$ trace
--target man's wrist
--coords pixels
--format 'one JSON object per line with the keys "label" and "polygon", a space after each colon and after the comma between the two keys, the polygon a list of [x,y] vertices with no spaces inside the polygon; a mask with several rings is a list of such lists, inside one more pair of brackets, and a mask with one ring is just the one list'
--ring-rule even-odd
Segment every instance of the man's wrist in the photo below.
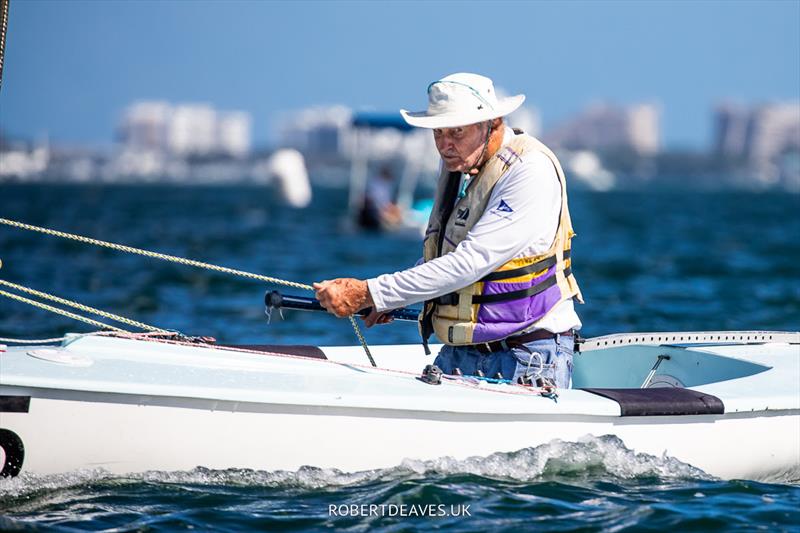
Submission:
{"label": "man's wrist", "polygon": [[376,310],[378,310],[378,301],[376,301],[375,295],[377,294],[377,290],[373,293],[374,288],[373,284],[376,283],[376,279],[368,279],[370,280],[365,280],[367,296],[366,305],[371,307]]}
{"label": "man's wrist", "polygon": [[365,307],[373,307],[374,305],[374,301],[371,294],[369,287],[369,285],[365,279],[363,283],[365,295]]}

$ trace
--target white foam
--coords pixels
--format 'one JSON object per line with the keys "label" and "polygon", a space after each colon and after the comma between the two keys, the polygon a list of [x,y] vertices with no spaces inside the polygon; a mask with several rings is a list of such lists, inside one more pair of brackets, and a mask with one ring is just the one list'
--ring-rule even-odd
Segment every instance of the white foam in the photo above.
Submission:
{"label": "white foam", "polygon": [[333,486],[357,485],[374,481],[379,479],[383,480],[387,479],[387,474],[396,469],[382,469],[348,473],[335,469],[327,469],[305,466],[295,471],[260,471],[244,469],[212,470],[200,467],[184,472],[165,472],[155,471],[127,476],[129,479],[160,483],[238,486],[293,487],[312,489],[318,489]]}
{"label": "white foam", "polygon": [[607,435],[602,437],[586,437],[577,442],[568,442],[557,439],[540,446],[509,453],[496,453],[486,457],[473,457],[460,461],[448,457],[430,461],[404,461],[402,465],[418,473],[469,474],[522,481],[529,481],[544,477],[605,474],[624,479],[643,477],[657,477],[665,479],[690,478],[714,479],[703,471],[669,456],[657,457],[642,453],[637,453],[625,447],[623,441],[615,436]]}
{"label": "white foam", "polygon": [[497,479],[506,479],[524,482],[561,477],[610,477],[628,479],[643,477],[656,477],[662,479],[714,479],[701,470],[668,456],[659,457],[635,452],[627,448],[618,437],[608,435],[601,437],[587,437],[577,442],[555,440],[543,445],[508,453],[495,453],[485,457],[472,457],[462,460],[446,457],[424,461],[406,459],[396,467],[348,473],[335,469],[326,469],[306,466],[294,471],[261,471],[242,469],[215,470],[199,467],[189,471],[167,472],[157,471],[121,476],[115,476],[103,470],[86,470],[65,474],[46,476],[23,473],[18,478],[0,479],[0,498],[11,498],[37,492],[66,488],[98,481],[131,482],[141,481],[158,483],[233,486],[291,487],[314,489],[366,484],[378,480],[383,481],[421,476],[468,474]]}
{"label": "white foam", "polygon": [[83,485],[88,483],[110,479],[114,479],[113,475],[101,469],[92,469],[90,470],[81,470],[63,474],[40,475],[23,472],[18,476],[13,478],[0,478],[0,499],[9,499],[27,496],[39,492],[48,492]]}

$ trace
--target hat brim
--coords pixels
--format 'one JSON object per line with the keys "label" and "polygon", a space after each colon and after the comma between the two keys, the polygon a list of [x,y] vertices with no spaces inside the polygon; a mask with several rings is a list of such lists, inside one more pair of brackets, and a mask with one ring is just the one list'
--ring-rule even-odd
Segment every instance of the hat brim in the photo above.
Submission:
{"label": "hat brim", "polygon": [[508,115],[520,107],[525,99],[525,95],[521,94],[499,100],[496,108],[481,110],[469,113],[460,112],[456,113],[430,114],[426,111],[412,112],[403,109],[399,110],[403,118],[409,125],[422,128],[447,128],[463,126],[478,123]]}

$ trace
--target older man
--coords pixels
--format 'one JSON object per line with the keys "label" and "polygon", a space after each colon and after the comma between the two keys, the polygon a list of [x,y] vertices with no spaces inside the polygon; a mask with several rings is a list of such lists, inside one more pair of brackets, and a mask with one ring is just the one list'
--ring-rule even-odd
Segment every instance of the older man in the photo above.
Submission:
{"label": "older man", "polygon": [[498,377],[525,383],[544,380],[563,388],[571,387],[573,334],[582,325],[574,309],[573,300],[582,301],[578,285],[571,271],[570,242],[574,234],[570,220],[564,174],[555,155],[537,139],[505,126],[502,118],[522,105],[525,95],[497,98],[491,79],[474,74],[455,73],[428,86],[429,109],[422,112],[400,112],[410,125],[431,129],[443,163],[434,205],[423,245],[424,261],[409,269],[364,280],[342,278],[315,284],[318,299],[328,310],[341,318],[371,305],[374,311],[367,319],[367,326],[388,321],[383,312],[422,301],[426,304],[419,323],[424,343],[433,332],[444,345],[434,362],[446,373]]}

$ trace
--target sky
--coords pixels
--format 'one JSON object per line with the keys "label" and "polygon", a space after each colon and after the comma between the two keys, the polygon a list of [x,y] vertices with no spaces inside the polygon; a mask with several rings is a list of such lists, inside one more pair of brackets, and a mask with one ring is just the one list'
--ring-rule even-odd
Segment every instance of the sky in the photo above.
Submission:
{"label": "sky", "polygon": [[287,112],[312,106],[340,104],[363,110],[425,109],[427,84],[452,72],[465,71],[487,75],[509,94],[524,93],[541,114],[545,129],[596,102],[627,103],[656,102],[661,107],[663,143],[668,148],[702,149],[711,143],[713,107],[722,100],[749,103],[800,99],[800,0],[770,1],[569,1],[557,2],[405,1],[401,2],[277,1],[11,0],[0,104],[0,130],[11,137],[33,139],[47,136],[53,143],[109,145],[124,107],[137,100],[154,99],[176,102],[205,102],[224,110],[245,110],[253,114],[256,146],[273,142],[275,120]]}

